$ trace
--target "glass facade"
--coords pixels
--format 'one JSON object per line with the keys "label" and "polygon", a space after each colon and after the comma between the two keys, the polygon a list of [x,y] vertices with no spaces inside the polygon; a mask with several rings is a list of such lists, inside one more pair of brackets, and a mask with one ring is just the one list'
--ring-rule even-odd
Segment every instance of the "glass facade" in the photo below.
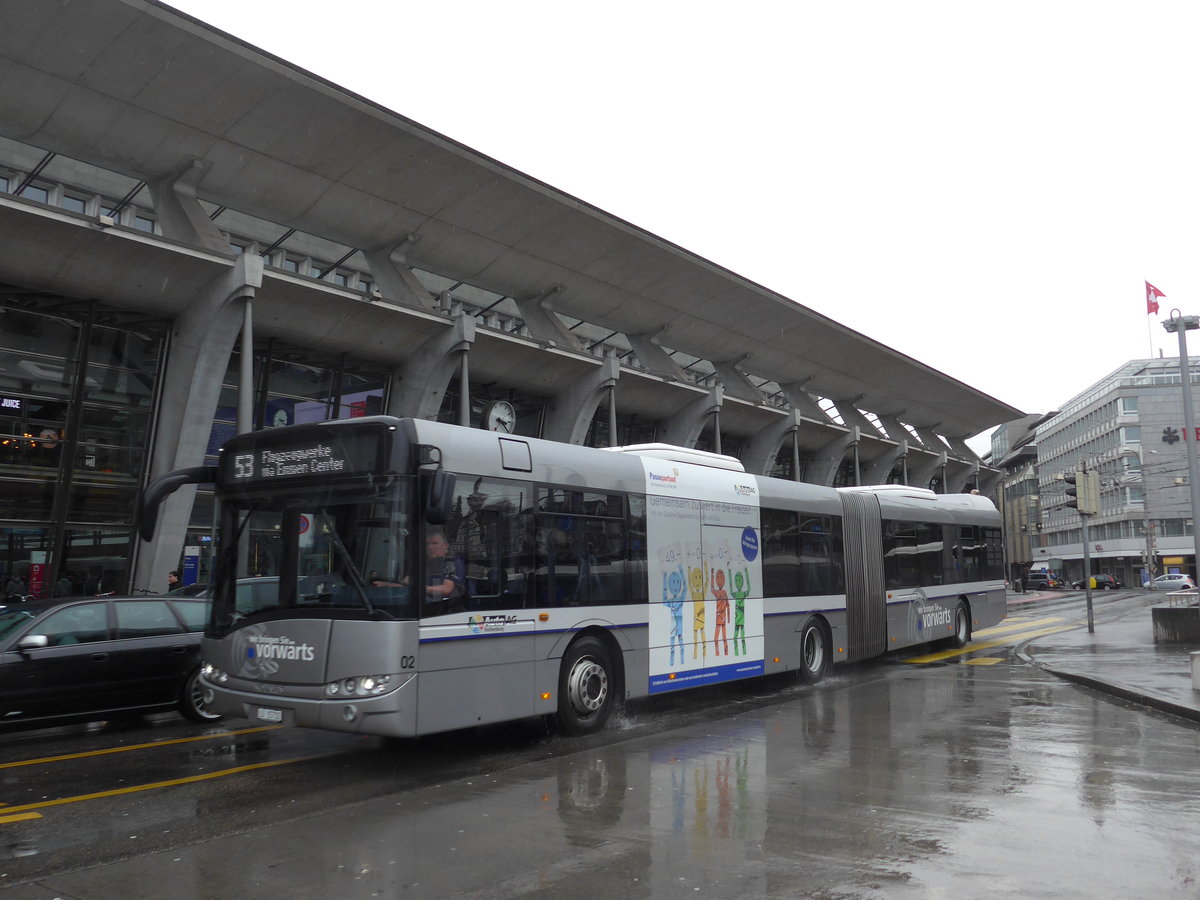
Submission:
{"label": "glass facade", "polygon": [[130,554],[134,507],[145,454],[163,343],[162,330],[138,330],[107,324],[111,319],[86,304],[40,303],[34,307],[16,297],[0,297],[0,565],[5,577],[16,572],[31,592],[41,595],[93,592],[123,588]]}

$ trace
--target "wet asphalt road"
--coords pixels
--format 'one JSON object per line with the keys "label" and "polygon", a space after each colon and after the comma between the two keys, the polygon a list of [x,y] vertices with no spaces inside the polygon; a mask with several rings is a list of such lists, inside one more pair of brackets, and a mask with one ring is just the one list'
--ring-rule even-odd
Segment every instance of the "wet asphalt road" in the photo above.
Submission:
{"label": "wet asphalt road", "polygon": [[[1200,864],[1194,851],[1200,827],[1200,726],[1067,684],[1022,661],[1014,651],[1026,634],[1082,621],[1081,597],[1014,607],[995,646],[923,664],[904,662],[912,653],[845,669],[815,689],[782,683],[708,691],[636,707],[603,734],[583,741],[555,737],[536,722],[402,743],[285,729],[203,729],[166,715],[132,730],[64,729],[0,737],[0,891],[13,898],[234,897],[249,893],[291,897],[515,897],[520,896],[657,897],[1191,897],[1200,896]],[[1119,596],[1097,599],[1097,622],[1122,609]]]}

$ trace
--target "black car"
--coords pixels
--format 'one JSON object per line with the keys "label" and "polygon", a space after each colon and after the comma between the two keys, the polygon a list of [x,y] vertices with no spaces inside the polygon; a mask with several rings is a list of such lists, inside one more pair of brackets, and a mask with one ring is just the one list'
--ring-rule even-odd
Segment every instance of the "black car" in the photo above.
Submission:
{"label": "black car", "polygon": [[221,717],[206,711],[198,681],[201,636],[209,604],[201,599],[150,597],[101,597],[12,604],[0,607],[0,730],[134,716],[147,713],[176,710],[195,722],[213,722]]}
{"label": "black car", "polygon": [[[1094,589],[1101,590],[1112,590],[1119,589],[1123,586],[1121,582],[1113,576],[1108,574],[1100,574],[1092,576],[1094,580]],[[1082,580],[1073,582],[1073,588],[1078,589],[1082,589],[1086,587],[1086,582]]]}
{"label": "black car", "polygon": [[1027,590],[1058,590],[1065,589],[1065,583],[1057,577],[1045,572],[1028,572],[1025,577],[1025,586]]}

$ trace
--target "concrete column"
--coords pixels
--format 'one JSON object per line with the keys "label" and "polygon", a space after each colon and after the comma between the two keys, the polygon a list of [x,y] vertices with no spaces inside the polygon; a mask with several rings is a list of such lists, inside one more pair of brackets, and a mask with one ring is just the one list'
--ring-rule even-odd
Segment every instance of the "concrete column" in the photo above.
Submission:
{"label": "concrete column", "polygon": [[387,411],[389,415],[428,419],[436,418],[444,397],[446,387],[454,376],[461,371],[462,355],[475,339],[476,320],[473,316],[462,313],[452,319],[448,319],[446,330],[429,340],[406,359],[393,375],[393,384],[388,397]]}
{"label": "concrete column", "polygon": [[582,444],[602,399],[619,378],[620,370],[619,362],[612,356],[604,358],[593,372],[581,378],[576,379],[562,391],[552,397],[548,405],[542,436],[547,439],[572,444]]}
{"label": "concrete column", "polygon": [[[172,330],[149,469],[153,478],[175,469],[202,465],[221,389],[231,353],[243,325],[244,304],[236,301],[249,300],[262,283],[263,261],[256,255],[237,256],[229,270],[198,293],[176,320]],[[194,499],[196,487],[186,487],[167,498],[160,510],[156,538],[137,554],[133,588],[166,591],[166,572],[177,567]]]}
{"label": "concrete column", "polygon": [[660,431],[660,440],[665,443],[693,449],[706,424],[709,416],[720,409],[723,402],[723,388],[717,384],[706,393],[700,395],[662,423]]}

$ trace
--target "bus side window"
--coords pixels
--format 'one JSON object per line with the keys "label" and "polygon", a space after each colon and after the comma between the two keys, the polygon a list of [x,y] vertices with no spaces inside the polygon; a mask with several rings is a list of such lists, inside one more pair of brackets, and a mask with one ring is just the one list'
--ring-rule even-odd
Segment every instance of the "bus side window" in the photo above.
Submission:
{"label": "bus side window", "polygon": [[519,608],[525,606],[531,562],[522,555],[531,542],[525,538],[524,531],[532,517],[521,510],[529,504],[533,489],[530,484],[460,474],[457,480],[451,515],[446,527],[452,554],[462,561],[467,609]]}

